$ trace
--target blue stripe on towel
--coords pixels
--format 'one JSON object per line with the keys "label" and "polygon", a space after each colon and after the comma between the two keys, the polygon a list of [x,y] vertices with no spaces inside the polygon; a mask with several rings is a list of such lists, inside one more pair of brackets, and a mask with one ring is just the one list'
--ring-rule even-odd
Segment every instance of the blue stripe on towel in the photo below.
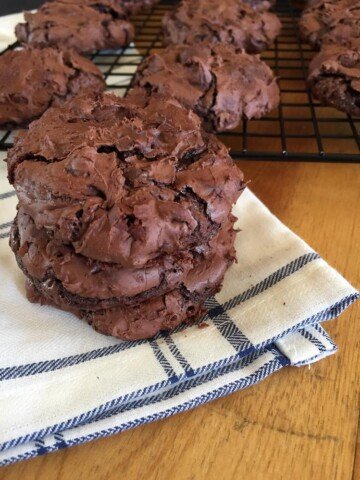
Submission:
{"label": "blue stripe on towel", "polygon": [[177,377],[176,372],[175,372],[163,353],[160,348],[156,340],[153,340],[149,341],[149,345],[150,345],[156,358],[169,378],[172,382],[176,381]]}
{"label": "blue stripe on towel", "polygon": [[2,200],[12,197],[16,195],[16,192],[14,191],[8,191],[10,192],[1,193],[0,196],[0,200]]}
{"label": "blue stripe on towel", "polygon": [[[67,442],[67,446],[71,446],[118,432],[184,411],[233,392],[247,387],[256,383],[289,363],[288,359],[277,352],[278,356],[269,361],[249,376],[236,381],[194,399],[183,404],[152,415],[135,420],[123,425]],[[212,370],[203,376],[191,378],[177,384],[169,389],[154,396],[149,396],[138,399],[136,408],[140,408],[149,404],[163,401],[220,376],[249,365],[266,352],[273,348],[256,352],[236,362],[216,370]],[[0,452],[31,441],[37,441],[48,435],[77,427],[97,420],[108,413],[115,414],[120,412],[114,410],[120,399],[115,399],[107,403],[65,422],[48,427],[36,432],[6,442],[0,446]],[[5,465],[24,458],[12,457],[1,462],[0,465]],[[120,408],[126,408],[130,403],[120,402]],[[45,452],[57,450],[56,444]],[[39,454],[36,448],[30,456],[35,456]],[[131,410],[135,403],[131,402]]]}

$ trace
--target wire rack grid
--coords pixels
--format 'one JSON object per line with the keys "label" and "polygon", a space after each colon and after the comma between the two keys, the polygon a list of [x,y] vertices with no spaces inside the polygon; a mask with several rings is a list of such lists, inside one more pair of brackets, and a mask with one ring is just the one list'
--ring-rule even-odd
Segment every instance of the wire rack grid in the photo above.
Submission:
{"label": "wire rack grid", "polygon": [[[298,19],[301,11],[294,6],[292,0],[277,0],[276,11],[283,24],[282,32],[272,47],[261,55],[273,70],[278,78],[281,91],[281,101],[278,108],[259,120],[243,121],[237,129],[221,134],[220,137],[231,150],[232,156],[237,159],[256,159],[298,161],[346,162],[360,162],[360,119],[356,119],[332,108],[323,106],[313,98],[306,84],[308,65],[314,53],[310,47],[301,43],[298,30]],[[102,51],[90,56],[92,60],[102,71],[105,77],[108,91],[112,91],[119,95],[124,95],[129,88],[137,67],[144,56],[163,48],[161,23],[164,13],[175,7],[176,1],[162,0],[158,5],[132,18],[137,33],[133,44],[129,47],[115,51]],[[5,150],[12,146],[16,132],[0,131],[0,150]],[[16,43],[7,48],[16,48]]]}

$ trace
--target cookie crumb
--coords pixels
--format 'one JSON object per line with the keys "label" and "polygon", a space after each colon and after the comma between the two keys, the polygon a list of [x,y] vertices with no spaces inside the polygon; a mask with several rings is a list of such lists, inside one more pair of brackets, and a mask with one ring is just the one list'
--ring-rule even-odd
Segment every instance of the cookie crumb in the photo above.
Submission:
{"label": "cookie crumb", "polygon": [[209,324],[205,322],[202,322],[202,323],[198,325],[199,330],[200,329],[203,329],[209,327]]}

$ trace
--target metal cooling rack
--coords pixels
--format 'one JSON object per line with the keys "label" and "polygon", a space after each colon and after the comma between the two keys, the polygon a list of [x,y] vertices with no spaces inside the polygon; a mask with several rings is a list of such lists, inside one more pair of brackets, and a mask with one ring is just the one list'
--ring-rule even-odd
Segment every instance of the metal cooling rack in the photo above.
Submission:
{"label": "metal cooling rack", "polygon": [[[360,121],[334,109],[322,106],[312,98],[311,92],[306,88],[306,80],[308,64],[313,55],[311,47],[300,43],[297,24],[300,11],[293,6],[292,0],[277,0],[276,12],[283,23],[282,32],[274,45],[261,56],[272,67],[279,79],[281,91],[281,102],[279,107],[264,118],[259,120],[243,121],[241,126],[234,130],[220,135],[225,144],[231,148],[233,158],[299,161],[345,162],[360,162]],[[115,51],[101,51],[90,57],[102,71],[106,79],[108,90],[123,95],[128,90],[136,69],[142,58],[152,52],[163,48],[161,40],[161,21],[165,12],[173,8],[176,2],[169,0],[163,0],[160,4],[132,18],[137,32],[133,46]],[[9,148],[12,144],[15,132],[0,131],[0,151]],[[17,44],[13,44],[8,48],[15,48]]]}

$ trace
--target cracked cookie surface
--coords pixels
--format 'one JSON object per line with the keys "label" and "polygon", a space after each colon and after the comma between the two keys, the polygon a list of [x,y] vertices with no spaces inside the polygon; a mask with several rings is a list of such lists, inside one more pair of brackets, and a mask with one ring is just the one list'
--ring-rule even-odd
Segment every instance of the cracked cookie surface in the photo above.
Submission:
{"label": "cracked cookie surface", "polygon": [[134,29],[132,25],[127,19],[127,13],[110,0],[55,0],[57,1],[44,3],[35,13],[25,12],[25,23],[19,23],[15,29],[16,38],[22,43],[38,47],[55,46],[70,48],[82,53],[90,53],[95,51],[109,48],[114,49],[127,45],[134,38]]}
{"label": "cracked cookie surface", "polygon": [[85,318],[100,331],[124,338],[143,338],[192,318],[200,312],[205,298],[217,292],[227,269],[235,259],[232,205],[245,187],[241,172],[234,165],[225,147],[214,137],[201,129],[200,119],[173,99],[156,95],[146,98],[139,89],[137,97],[121,99],[113,95],[100,95],[76,99],[63,106],[50,109],[23,134],[16,141],[8,156],[9,179],[14,184],[19,200],[19,211],[12,230],[11,244],[20,267],[29,279],[29,295],[35,300],[56,305]]}
{"label": "cracked cookie surface", "polygon": [[336,2],[327,0],[318,0],[311,3],[309,8],[305,9],[299,22],[299,26],[302,39],[318,50],[322,45],[331,44],[335,44],[360,49],[360,0],[340,0]]}
{"label": "cracked cookie surface", "polygon": [[34,119],[40,116],[47,108],[61,103],[80,93],[103,91],[105,87],[105,82],[101,72],[91,61],[74,52],[49,48],[40,49],[36,48],[27,48],[20,50],[10,50],[0,56],[0,125],[8,127],[24,126]]}
{"label": "cracked cookie surface", "polygon": [[163,23],[164,39],[166,44],[195,44],[202,41],[207,41],[213,43],[229,44],[238,50],[244,50],[248,53],[258,53],[267,49],[279,34],[281,29],[281,23],[278,17],[270,12],[259,12],[247,5],[236,0],[230,0],[223,2],[212,0],[195,2],[188,0],[184,0],[178,7],[164,16]]}
{"label": "cracked cookie surface", "polygon": [[349,114],[355,116],[360,116],[360,51],[356,49],[352,49],[336,45],[326,45],[322,49],[312,60],[309,67],[309,76],[308,81],[311,86],[314,96],[326,105],[332,106]]}
{"label": "cracked cookie surface", "polygon": [[243,118],[259,118],[278,106],[280,97],[279,88],[273,73],[269,67],[257,56],[235,51],[232,47],[225,45],[213,45],[209,43],[201,43],[193,46],[181,45],[175,45],[146,57],[138,67],[134,81],[134,85],[143,88],[147,94],[159,93],[176,98],[182,105],[193,110],[202,118],[205,128],[209,131],[217,132],[235,128]]}

